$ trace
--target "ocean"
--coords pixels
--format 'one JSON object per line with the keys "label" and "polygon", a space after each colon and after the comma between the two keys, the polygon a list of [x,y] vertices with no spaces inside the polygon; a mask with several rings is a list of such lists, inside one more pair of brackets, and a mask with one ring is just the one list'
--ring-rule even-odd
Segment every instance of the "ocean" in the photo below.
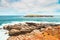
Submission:
{"label": "ocean", "polygon": [[[0,16],[0,27],[4,27],[2,25],[15,22],[27,22],[25,21],[32,22],[49,22],[47,23],[51,22],[54,23],[52,22],[56,23],[60,23],[60,16],[58,15],[57,15],[53,17],[29,17],[17,16]],[[6,33],[6,30],[1,29],[0,32],[0,40],[7,40],[8,36],[9,38],[8,34],[4,34]]]}
{"label": "ocean", "polygon": [[29,21],[42,22],[60,22],[60,16],[48,17],[29,17],[17,16],[0,16],[0,25],[8,23],[16,22],[20,22]]}

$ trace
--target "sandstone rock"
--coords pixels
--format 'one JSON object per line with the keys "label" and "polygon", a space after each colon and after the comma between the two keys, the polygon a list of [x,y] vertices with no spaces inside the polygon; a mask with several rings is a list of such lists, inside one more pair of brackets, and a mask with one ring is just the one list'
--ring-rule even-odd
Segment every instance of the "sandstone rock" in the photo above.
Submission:
{"label": "sandstone rock", "polygon": [[12,29],[9,31],[9,36],[15,36],[20,34],[20,30]]}
{"label": "sandstone rock", "polygon": [[11,27],[14,27],[11,25],[6,25],[2,28],[6,30],[11,30]]}
{"label": "sandstone rock", "polygon": [[[46,39],[52,40],[49,38],[49,35],[51,37],[53,36],[55,38],[55,37],[60,38],[60,31],[59,31],[60,30],[60,25],[59,24],[48,24],[48,23],[30,23],[30,22],[27,22],[23,24],[24,23],[14,24],[14,25],[6,25],[2,28],[7,30],[10,32],[8,33],[10,37],[7,40],[43,40],[43,38],[45,38],[46,37]],[[45,35],[45,36],[44,36]],[[48,36],[48,37],[47,36]],[[58,36],[58,37],[57,36]],[[44,40],[45,40],[45,39]]]}

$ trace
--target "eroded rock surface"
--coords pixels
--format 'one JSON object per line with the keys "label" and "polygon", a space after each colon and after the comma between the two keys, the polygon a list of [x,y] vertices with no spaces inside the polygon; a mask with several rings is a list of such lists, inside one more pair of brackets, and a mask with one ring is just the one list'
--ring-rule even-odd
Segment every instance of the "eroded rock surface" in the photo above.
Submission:
{"label": "eroded rock surface", "polygon": [[[6,25],[2,28],[9,31],[9,33],[8,33],[10,37],[6,40],[59,40],[60,40],[60,30],[59,32],[60,28],[60,24],[53,24],[41,23],[34,23],[28,22],[24,23],[25,24],[21,23],[12,25]],[[52,38],[53,39],[51,39],[51,38]]]}

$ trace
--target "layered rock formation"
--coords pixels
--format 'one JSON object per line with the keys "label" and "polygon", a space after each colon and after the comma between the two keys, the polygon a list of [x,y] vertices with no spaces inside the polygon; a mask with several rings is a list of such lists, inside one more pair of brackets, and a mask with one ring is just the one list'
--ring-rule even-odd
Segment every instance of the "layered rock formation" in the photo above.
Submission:
{"label": "layered rock formation", "polygon": [[60,30],[59,32],[60,28],[60,24],[54,24],[42,23],[37,23],[25,22],[27,23],[22,23],[11,25],[6,25],[2,28],[9,31],[9,33],[8,33],[10,37],[6,40],[60,40]]}

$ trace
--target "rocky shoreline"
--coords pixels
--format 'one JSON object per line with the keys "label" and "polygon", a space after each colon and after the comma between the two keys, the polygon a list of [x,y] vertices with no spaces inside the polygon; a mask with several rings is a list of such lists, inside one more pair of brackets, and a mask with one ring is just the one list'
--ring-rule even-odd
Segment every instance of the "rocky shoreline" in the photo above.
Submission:
{"label": "rocky shoreline", "polygon": [[24,23],[20,23],[12,25],[6,25],[2,28],[9,31],[8,32],[8,33],[10,37],[6,40],[60,40],[60,24],[56,24],[50,23],[51,24],[45,23],[36,23],[30,22],[26,22]]}

